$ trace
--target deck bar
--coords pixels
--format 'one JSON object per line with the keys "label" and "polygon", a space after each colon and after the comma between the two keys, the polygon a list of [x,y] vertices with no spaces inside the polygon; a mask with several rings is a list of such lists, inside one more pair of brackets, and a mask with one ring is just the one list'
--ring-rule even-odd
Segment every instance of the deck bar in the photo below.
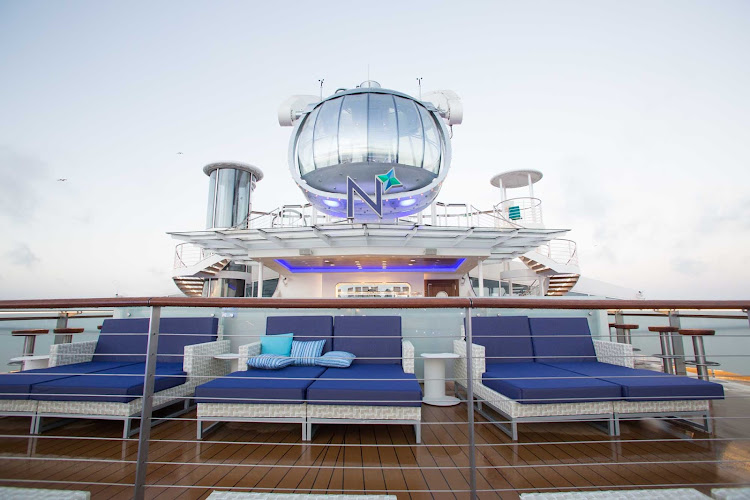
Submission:
{"label": "deck bar", "polygon": [[466,385],[467,391],[467,409],[468,421],[469,455],[471,499],[477,499],[476,474],[476,458],[474,408],[473,379],[473,348],[471,313],[473,308],[469,307],[465,309],[465,337],[466,347],[467,379]]}
{"label": "deck bar", "polygon": [[134,500],[144,500],[144,491],[148,462],[149,443],[151,426],[156,363],[157,355],[161,308],[155,305],[150,311],[149,330],[143,399],[143,407],[141,416],[138,451],[136,465],[136,477],[134,487]]}

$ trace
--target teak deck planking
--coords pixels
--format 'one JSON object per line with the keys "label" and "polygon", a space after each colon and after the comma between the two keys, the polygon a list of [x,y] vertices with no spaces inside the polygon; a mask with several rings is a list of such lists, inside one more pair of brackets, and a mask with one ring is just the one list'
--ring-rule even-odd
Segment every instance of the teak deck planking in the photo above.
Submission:
{"label": "teak deck planking", "polygon": [[[412,426],[388,425],[322,425],[317,428],[311,445],[302,444],[299,424],[227,423],[207,435],[204,442],[195,442],[195,412],[153,428],[147,480],[147,499],[204,498],[215,489],[227,489],[305,493],[389,493],[405,499],[467,499],[470,482],[466,404],[452,407],[423,406],[423,446],[407,446],[415,441]],[[477,488],[481,499],[517,499],[520,492],[682,485],[693,485],[706,493],[712,485],[750,483],[750,428],[746,419],[750,406],[746,393],[727,392],[727,400],[714,403],[717,432],[714,438],[657,419],[623,422],[621,438],[610,438],[598,428],[584,423],[545,423],[520,425],[520,442],[514,443],[492,424],[476,414]],[[90,490],[94,499],[131,499],[138,442],[119,440],[120,423],[111,421],[79,420],[50,431],[34,441],[27,438],[28,418],[9,417],[0,419],[0,432],[20,436],[0,440],[0,465],[3,485]]]}

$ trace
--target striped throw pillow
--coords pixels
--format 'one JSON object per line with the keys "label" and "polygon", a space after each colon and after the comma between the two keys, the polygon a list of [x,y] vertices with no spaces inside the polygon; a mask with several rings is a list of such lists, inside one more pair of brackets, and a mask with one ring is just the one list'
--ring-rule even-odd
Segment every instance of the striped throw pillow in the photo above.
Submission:
{"label": "striped throw pillow", "polygon": [[294,361],[294,365],[299,366],[315,366],[317,358],[321,356],[325,344],[325,340],[318,340],[314,341],[293,341],[292,343],[290,356]]}
{"label": "striped throw pillow", "polygon": [[265,369],[272,370],[284,368],[294,364],[294,360],[289,357],[272,354],[262,354],[248,358],[247,364],[249,368]]}
{"label": "striped throw pillow", "polygon": [[343,351],[329,351],[316,360],[316,365],[327,367],[346,368],[351,365],[356,356],[351,353]]}

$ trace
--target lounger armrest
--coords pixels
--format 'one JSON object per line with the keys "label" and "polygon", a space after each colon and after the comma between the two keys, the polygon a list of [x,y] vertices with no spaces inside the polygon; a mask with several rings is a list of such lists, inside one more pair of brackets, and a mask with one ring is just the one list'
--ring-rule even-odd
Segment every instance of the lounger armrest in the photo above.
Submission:
{"label": "lounger armrest", "polygon": [[239,353],[239,367],[240,371],[247,371],[247,363],[250,357],[259,355],[261,352],[261,342],[254,342],[252,343],[240,346],[238,351]]}
{"label": "lounger armrest", "polygon": [[406,340],[402,340],[402,365],[404,373],[415,373],[414,364],[414,356],[415,352],[413,343]]}
{"label": "lounger armrest", "polygon": [[50,346],[50,352],[49,365],[50,367],[88,362],[92,361],[97,343],[97,340],[90,341],[60,344],[54,344]]}
{"label": "lounger armrest", "polygon": [[632,345],[598,340],[593,341],[597,359],[599,362],[622,366],[630,368],[634,368],[634,358]]}
{"label": "lounger armrest", "polygon": [[183,370],[187,373],[189,378],[200,377],[200,383],[206,382],[211,379],[222,376],[227,374],[226,361],[213,358],[219,354],[225,354],[229,353],[230,347],[230,340],[221,340],[212,342],[202,343],[185,346],[184,351]]}
{"label": "lounger armrest", "polygon": [[[467,378],[466,340],[453,340],[453,353],[460,355],[454,362],[454,376],[457,382],[461,385],[466,386],[468,377]],[[472,344],[472,368],[474,383],[477,384],[482,382],[482,375],[486,370],[485,347],[477,344]]]}

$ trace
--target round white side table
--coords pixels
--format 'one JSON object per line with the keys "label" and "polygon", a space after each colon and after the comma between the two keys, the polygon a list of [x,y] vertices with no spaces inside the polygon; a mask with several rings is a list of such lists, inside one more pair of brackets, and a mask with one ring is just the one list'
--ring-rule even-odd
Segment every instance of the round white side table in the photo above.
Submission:
{"label": "round white side table", "polygon": [[436,406],[451,406],[459,404],[459,399],[445,394],[445,370],[446,360],[459,358],[459,355],[454,353],[424,353],[420,355],[424,358],[424,392],[423,403]]}

